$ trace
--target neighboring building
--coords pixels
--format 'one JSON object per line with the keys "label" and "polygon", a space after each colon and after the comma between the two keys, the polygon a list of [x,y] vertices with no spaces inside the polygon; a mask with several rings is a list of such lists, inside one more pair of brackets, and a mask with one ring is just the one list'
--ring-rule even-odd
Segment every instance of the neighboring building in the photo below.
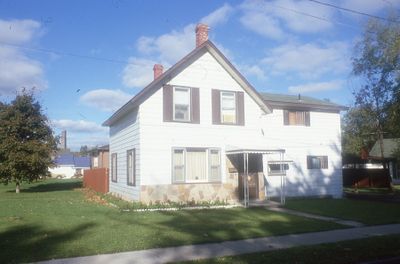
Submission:
{"label": "neighboring building", "polygon": [[340,111],[347,108],[333,103],[308,97],[258,93],[207,37],[207,25],[199,24],[196,28],[196,48],[180,61],[164,73],[161,65],[154,65],[154,80],[102,124],[110,127],[110,192],[127,199],[146,202],[221,200],[232,202],[243,199],[247,194],[252,200],[280,195],[281,185],[285,184],[286,196],[342,196],[342,175]]}
{"label": "neighboring building", "polygon": [[109,145],[105,145],[97,148],[98,153],[97,156],[93,157],[92,158],[92,168],[109,168]]}
{"label": "neighboring building", "polygon": [[50,168],[49,170],[52,175],[52,177],[69,178],[70,178],[76,175],[83,175],[83,170],[88,169],[90,169],[91,162],[90,157],[83,157],[75,156],[71,153],[64,153],[66,154],[61,154],[55,157],[54,161],[56,166],[54,168]]}
{"label": "neighboring building", "polygon": [[382,158],[381,145],[379,141],[380,140],[376,141],[374,145],[369,153],[369,158],[373,159],[377,161],[382,161],[382,160],[388,163],[389,167],[389,172],[393,183],[398,184],[400,184],[400,169],[397,158],[394,154],[394,153],[400,146],[400,138],[391,138],[389,139],[383,139],[382,146],[383,144],[383,160]]}

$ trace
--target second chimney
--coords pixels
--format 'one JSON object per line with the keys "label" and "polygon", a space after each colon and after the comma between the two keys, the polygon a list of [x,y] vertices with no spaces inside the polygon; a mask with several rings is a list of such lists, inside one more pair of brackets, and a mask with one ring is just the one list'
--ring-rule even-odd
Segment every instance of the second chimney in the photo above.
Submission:
{"label": "second chimney", "polygon": [[209,29],[207,25],[206,24],[198,23],[195,30],[196,36],[196,47],[198,47],[203,43],[208,40],[208,29]]}
{"label": "second chimney", "polygon": [[155,64],[153,68],[154,74],[154,79],[156,79],[163,74],[163,66],[160,64]]}

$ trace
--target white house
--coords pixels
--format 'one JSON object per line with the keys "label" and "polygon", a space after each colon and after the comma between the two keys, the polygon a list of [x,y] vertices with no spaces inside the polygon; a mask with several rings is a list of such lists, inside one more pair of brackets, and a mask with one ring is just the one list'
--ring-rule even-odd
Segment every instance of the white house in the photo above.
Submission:
{"label": "white house", "polygon": [[91,166],[90,157],[82,157],[76,156],[71,153],[65,153],[56,156],[54,160],[55,166],[48,169],[53,177],[57,177],[69,179],[76,175],[83,175],[83,170],[90,169]]}
{"label": "white house", "polygon": [[127,199],[145,202],[221,200],[232,202],[248,197],[253,200],[280,195],[281,184],[285,183],[286,196],[319,196],[328,195],[339,198],[342,194],[341,145],[340,112],[345,107],[329,102],[306,97],[258,93],[208,38],[208,27],[200,23],[196,28],[196,48],[164,73],[161,65],[154,65],[154,80],[102,124],[110,127],[110,192]]}

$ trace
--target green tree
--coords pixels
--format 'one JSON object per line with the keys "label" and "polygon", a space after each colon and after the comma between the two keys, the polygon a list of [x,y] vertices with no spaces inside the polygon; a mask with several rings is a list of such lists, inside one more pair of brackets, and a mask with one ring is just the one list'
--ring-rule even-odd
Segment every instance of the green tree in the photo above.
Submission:
{"label": "green tree", "polygon": [[52,130],[48,124],[48,118],[42,113],[41,106],[34,98],[34,94],[24,91],[9,104],[4,103],[0,104],[1,111],[0,112],[0,182],[7,184],[11,182],[16,182],[16,192],[19,193],[21,181],[26,181],[30,182],[48,174],[48,167],[53,164],[51,155],[56,149],[56,142]]}
{"label": "green tree", "polygon": [[362,108],[352,107],[346,114],[343,119],[343,134],[342,141],[343,149],[342,149],[344,157],[360,157],[360,155],[362,148],[370,149],[376,141],[376,136],[374,130],[375,121],[369,114],[368,110]]}
{"label": "green tree", "polygon": [[[364,115],[366,124],[375,132],[381,145],[381,153],[383,158],[383,144],[382,142],[384,130],[389,127],[399,125],[390,123],[390,110],[392,107],[395,95],[399,91],[400,85],[400,23],[388,22],[384,22],[371,19],[367,24],[362,39],[356,44],[354,55],[352,59],[353,69],[353,74],[361,78],[362,86],[358,89],[354,91],[355,101],[355,107],[364,111],[369,114]],[[389,21],[399,21],[397,17],[391,16]]]}

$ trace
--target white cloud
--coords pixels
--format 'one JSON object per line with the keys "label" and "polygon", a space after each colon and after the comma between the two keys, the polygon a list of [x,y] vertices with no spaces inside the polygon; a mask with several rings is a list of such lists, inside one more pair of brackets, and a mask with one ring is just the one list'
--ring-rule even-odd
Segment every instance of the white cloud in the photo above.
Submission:
{"label": "white cloud", "polygon": [[[157,37],[141,36],[138,40],[136,44],[138,51],[146,55],[152,55],[159,62],[170,65],[175,63],[186,55],[195,48],[195,24],[191,23],[181,29],[172,31]],[[199,20],[209,25],[211,29],[226,22],[234,11],[234,8],[228,4],[226,4]]]}
{"label": "white cloud", "polygon": [[6,42],[9,44],[20,44],[30,42],[38,34],[40,34],[41,26],[39,22],[32,20],[0,20],[0,37],[1,41]]}
{"label": "white cloud", "polygon": [[[123,70],[122,74],[122,78],[123,84],[127,87],[137,87],[141,88],[147,85],[152,81],[154,77],[153,70],[154,64],[158,63],[152,60],[136,58],[137,57],[130,57],[129,60],[129,64],[127,64]],[[164,69],[166,69],[165,62],[164,64]]]}
{"label": "white cloud", "polygon": [[343,42],[331,42],[333,43],[319,44],[303,44],[299,45],[295,44],[286,44],[273,49],[268,52],[269,55],[263,59],[263,63],[269,70],[273,74],[295,74],[306,79],[312,79],[317,78],[324,74],[330,73],[337,74],[349,71],[349,65],[350,65],[348,52],[349,48],[347,44]]}
{"label": "white cloud", "polygon": [[102,111],[114,111],[118,109],[132,98],[132,96],[120,90],[98,89],[97,90],[93,90],[86,93],[80,97],[80,101],[87,105],[94,107]]}
{"label": "white cloud", "polygon": [[280,24],[278,20],[270,16],[257,12],[251,13],[253,12],[248,12],[240,18],[241,23],[247,28],[265,37],[278,40],[283,38],[286,35],[280,27]]}
{"label": "white cloud", "polygon": [[217,9],[208,15],[204,17],[200,20],[201,22],[206,24],[211,27],[214,27],[218,25],[226,22],[234,11],[234,8],[230,5],[226,3],[223,6]]}
{"label": "white cloud", "polygon": [[334,14],[334,10],[328,7],[319,5],[308,1],[280,0],[270,1],[248,0],[241,5],[241,9],[243,13],[240,19],[243,26],[265,37],[277,40],[283,39],[289,35],[284,33],[287,30],[298,33],[317,33],[325,31],[332,28],[333,24],[325,21],[313,18],[303,14],[305,13],[321,17],[328,20],[332,19]]}
{"label": "white cloud", "polygon": [[104,132],[108,130],[106,127],[102,127],[102,126],[94,122],[82,120],[77,120],[61,119],[59,120],[52,120],[52,125],[56,128],[63,130],[67,130],[67,132],[80,133],[93,133]]}
{"label": "white cloud", "polygon": [[341,89],[343,85],[343,81],[341,80],[334,80],[332,81],[322,82],[310,83],[299,85],[293,86],[289,86],[288,91],[291,93],[296,93],[294,94],[301,93],[299,94],[308,93],[313,93],[317,92],[333,90],[337,90]]}
{"label": "white cloud", "polygon": [[[24,87],[28,89],[35,87],[35,90],[40,90],[46,88],[47,84],[46,80],[44,78],[43,68],[40,62],[29,58],[23,51],[15,47],[7,45],[0,45],[0,95],[10,95]],[[17,45],[30,43],[41,35],[41,27],[40,23],[32,20],[0,20],[0,41],[12,45]]]}
{"label": "white cloud", "polygon": [[260,66],[256,65],[241,65],[239,66],[241,73],[242,71],[244,75],[249,76],[255,76],[257,79],[261,80],[265,80],[266,78],[265,72],[264,71]]}

